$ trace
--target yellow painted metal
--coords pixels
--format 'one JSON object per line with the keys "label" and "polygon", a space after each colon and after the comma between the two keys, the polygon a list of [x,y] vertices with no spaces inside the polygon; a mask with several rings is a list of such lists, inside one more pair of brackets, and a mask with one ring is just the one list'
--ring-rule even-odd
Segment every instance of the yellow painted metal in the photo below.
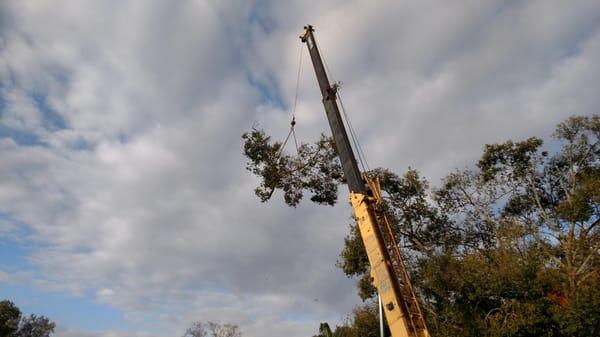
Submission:
{"label": "yellow painted metal", "polygon": [[[406,307],[405,303],[398,303],[404,300],[395,279],[395,276],[393,268],[388,261],[390,261],[377,221],[372,205],[376,199],[360,193],[350,193],[350,199],[370,264],[372,281],[382,301],[387,322],[393,337],[430,337],[426,328],[413,332],[410,327],[409,318],[405,312]],[[372,189],[376,196],[381,192],[377,189]]]}

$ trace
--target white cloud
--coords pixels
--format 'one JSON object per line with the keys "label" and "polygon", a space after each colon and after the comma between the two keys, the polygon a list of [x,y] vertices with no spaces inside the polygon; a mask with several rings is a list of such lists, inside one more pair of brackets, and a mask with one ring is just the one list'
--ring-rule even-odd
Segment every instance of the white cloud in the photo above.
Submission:
{"label": "white cloud", "polygon": [[[353,284],[334,266],[351,215],[342,190],[340,205],[330,209],[307,205],[287,210],[278,199],[263,205],[251,194],[256,182],[244,169],[240,135],[256,122],[279,139],[286,135],[290,114],[282,109],[279,100],[289,107],[294,94],[301,26],[313,22],[321,48],[334,75],[345,83],[342,93],[372,166],[386,166],[400,172],[409,165],[421,170],[435,182],[448,171],[474,162],[483,143],[548,134],[556,123],[569,115],[597,113],[600,45],[600,7],[592,1],[564,2],[467,2],[462,6],[429,1],[376,3],[366,1],[300,2],[109,1],[88,3],[64,0],[60,5],[49,1],[13,1],[0,4],[0,16],[0,95],[6,103],[1,115],[0,125],[36,135],[43,145],[29,146],[7,138],[0,139],[0,211],[28,226],[32,234],[24,239],[37,244],[29,258],[37,273],[18,273],[18,277],[44,275],[33,283],[45,290],[95,294],[98,302],[117,308],[139,327],[139,336],[160,335],[152,330],[182,333],[191,320],[227,320],[240,325],[246,336],[310,336],[323,320],[339,320],[357,301]],[[297,111],[299,137],[311,140],[327,128],[313,74],[306,52]],[[33,91],[46,95],[46,106],[64,119],[65,129],[46,128],[44,112],[30,96]],[[74,331],[62,326],[56,336],[129,336],[133,333],[111,330],[95,332]],[[15,224],[1,222],[0,235],[15,235]],[[12,282],[17,274],[1,272],[0,282]]]}

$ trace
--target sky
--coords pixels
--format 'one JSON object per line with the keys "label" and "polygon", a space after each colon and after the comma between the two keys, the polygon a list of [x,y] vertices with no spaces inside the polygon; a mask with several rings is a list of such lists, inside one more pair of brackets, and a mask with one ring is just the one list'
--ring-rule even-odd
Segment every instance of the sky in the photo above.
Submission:
{"label": "sky", "polygon": [[180,337],[193,320],[236,323],[247,337],[308,337],[316,333],[320,321],[338,323],[360,302],[353,281],[335,267],[352,215],[342,188],[339,202],[334,208],[303,203],[297,208],[286,207],[278,193],[270,203],[261,203],[252,193],[259,180],[245,170],[241,134],[259,126],[279,141],[286,137],[297,87],[296,130],[299,142],[311,142],[328,129],[311,63],[298,38],[305,23],[314,25],[318,44],[334,81],[342,81],[342,99],[371,167],[385,167],[402,174],[409,166],[420,171],[435,186],[451,171],[472,167],[485,144],[538,136],[548,140],[556,124],[570,116],[600,113],[600,4],[597,0],[481,1],[420,1],[119,0],[91,1],[65,0],[0,0],[0,297],[14,301],[25,312],[45,315],[57,322],[56,337]]}

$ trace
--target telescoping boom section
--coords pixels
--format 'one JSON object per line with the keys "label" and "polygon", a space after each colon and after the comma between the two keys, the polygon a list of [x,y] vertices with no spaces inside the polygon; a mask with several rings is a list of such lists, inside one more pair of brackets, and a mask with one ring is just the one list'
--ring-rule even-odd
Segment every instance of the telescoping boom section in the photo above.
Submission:
{"label": "telescoping boom section", "polygon": [[382,301],[387,322],[393,337],[429,337],[417,297],[411,284],[400,252],[384,210],[380,187],[378,181],[362,174],[359,169],[338,107],[336,87],[332,87],[327,76],[324,65],[315,40],[313,27],[308,24],[300,38],[307,45],[322,96],[322,100],[342,167],[350,192],[350,199],[370,264],[371,276],[372,281]]}

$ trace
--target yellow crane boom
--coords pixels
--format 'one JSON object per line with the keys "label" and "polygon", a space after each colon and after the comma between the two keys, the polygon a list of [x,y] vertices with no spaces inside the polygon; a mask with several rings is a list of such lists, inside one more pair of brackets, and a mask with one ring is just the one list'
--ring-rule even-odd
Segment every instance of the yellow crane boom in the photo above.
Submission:
{"label": "yellow crane boom", "polygon": [[312,26],[306,25],[300,39],[307,44],[322,95],[322,99],[346,181],[350,190],[350,199],[368,257],[371,269],[371,279],[382,301],[387,322],[393,337],[430,337],[429,333],[425,324],[418,300],[409,278],[405,265],[384,210],[380,187],[377,179],[372,179],[360,172],[337,105],[337,88],[330,85],[314,36],[314,30]]}

